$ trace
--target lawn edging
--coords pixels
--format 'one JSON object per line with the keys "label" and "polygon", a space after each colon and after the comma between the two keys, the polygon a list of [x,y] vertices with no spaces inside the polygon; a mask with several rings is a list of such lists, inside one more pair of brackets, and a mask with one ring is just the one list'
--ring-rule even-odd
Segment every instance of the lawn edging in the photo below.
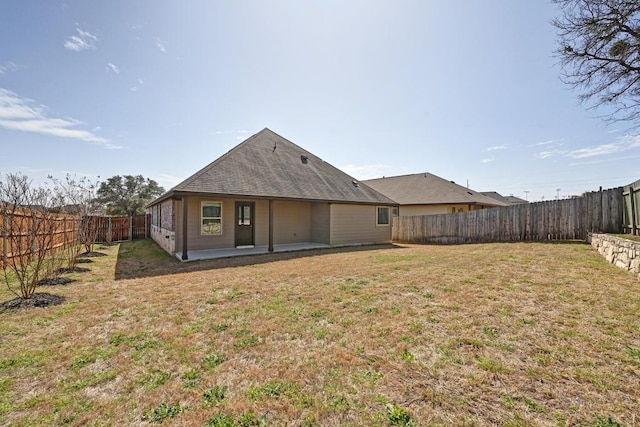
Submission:
{"label": "lawn edging", "polygon": [[636,242],[622,238],[605,234],[589,233],[586,241],[603,256],[609,262],[619,267],[627,270],[637,275],[640,281],[640,242]]}

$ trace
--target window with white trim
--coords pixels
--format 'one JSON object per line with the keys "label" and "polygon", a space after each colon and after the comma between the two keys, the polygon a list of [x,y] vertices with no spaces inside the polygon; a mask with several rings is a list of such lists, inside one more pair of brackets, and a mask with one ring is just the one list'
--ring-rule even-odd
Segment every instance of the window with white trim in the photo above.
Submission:
{"label": "window with white trim", "polygon": [[222,202],[201,202],[201,235],[218,235],[222,234]]}
{"label": "window with white trim", "polygon": [[387,206],[379,206],[375,209],[377,209],[377,216],[376,214],[377,223],[376,221],[377,226],[388,226],[390,223],[390,208]]}

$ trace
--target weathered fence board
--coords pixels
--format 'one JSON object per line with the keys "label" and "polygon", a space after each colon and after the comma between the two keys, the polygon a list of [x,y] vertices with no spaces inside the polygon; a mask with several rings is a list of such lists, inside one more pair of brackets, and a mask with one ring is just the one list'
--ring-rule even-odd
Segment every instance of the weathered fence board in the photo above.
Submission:
{"label": "weathered fence board", "polygon": [[640,180],[624,187],[623,186],[624,210],[624,223],[625,233],[636,235],[640,235]]}
{"label": "weathered fence board", "polygon": [[453,214],[395,217],[393,225],[393,240],[398,242],[413,243],[455,243],[566,240],[586,239],[588,232],[622,233],[625,226],[625,200],[623,196],[623,186],[617,188],[587,193],[581,197],[471,211]]}
{"label": "weathered fence board", "polygon": [[107,217],[94,217],[98,233],[97,242],[112,242],[125,241],[134,239],[145,238],[150,235],[150,221],[147,215],[137,215],[131,217],[127,216]]}
{"label": "weathered fence board", "polygon": [[79,218],[70,215],[46,213],[46,215],[39,212],[21,208],[16,208],[9,210],[4,209],[0,211],[0,246],[2,253],[1,264],[5,265],[17,258],[28,256],[33,252],[45,247],[47,252],[53,252],[67,248],[78,243],[78,230],[80,222]]}
{"label": "weathered fence board", "polygon": [[[83,221],[89,221],[90,232],[97,236],[96,243],[107,243],[148,237],[150,233],[150,221],[147,214],[130,217],[107,217],[95,216],[82,218],[75,216],[59,214],[61,215],[46,215],[45,220],[51,223],[41,228],[38,233],[48,235],[47,244],[52,252],[78,244]],[[38,218],[39,213],[24,209],[17,209],[10,212],[4,210],[0,212],[0,247],[2,251],[2,257],[0,261],[5,265],[21,255],[27,255],[34,250],[27,245],[35,239],[27,237],[32,232],[34,218]],[[9,229],[13,230],[13,234],[9,234]],[[11,221],[12,226],[8,227]],[[19,229],[19,233],[14,232]],[[19,237],[24,234],[24,238]]]}

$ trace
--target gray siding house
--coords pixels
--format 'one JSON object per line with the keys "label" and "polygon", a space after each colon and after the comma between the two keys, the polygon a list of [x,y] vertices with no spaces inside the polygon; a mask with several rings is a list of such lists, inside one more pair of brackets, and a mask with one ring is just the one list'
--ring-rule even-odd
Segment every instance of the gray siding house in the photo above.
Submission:
{"label": "gray siding house", "polygon": [[459,185],[430,173],[419,173],[408,175],[398,176],[367,180],[363,182],[379,192],[393,199],[400,205],[398,216],[410,216],[455,213],[507,205],[507,203],[488,197],[483,194]]}
{"label": "gray siding house", "polygon": [[264,246],[266,251],[273,251],[275,245],[316,243],[329,246],[386,243],[391,242],[391,209],[397,205],[394,201],[270,130],[263,129],[159,197],[148,206],[151,213],[151,237],[168,252],[186,260],[196,251],[255,247]]}

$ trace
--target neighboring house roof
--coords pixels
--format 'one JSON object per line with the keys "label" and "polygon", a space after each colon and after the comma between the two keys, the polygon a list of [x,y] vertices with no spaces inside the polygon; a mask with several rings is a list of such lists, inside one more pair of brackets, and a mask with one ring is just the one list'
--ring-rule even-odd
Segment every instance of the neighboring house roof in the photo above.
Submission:
{"label": "neighboring house roof", "polygon": [[416,174],[382,178],[362,181],[366,184],[396,201],[401,205],[423,205],[446,204],[473,204],[489,206],[506,206],[506,203],[490,198],[480,193],[429,173]]}
{"label": "neighboring house roof", "polygon": [[270,130],[265,128],[171,189],[150,204],[154,204],[170,197],[185,194],[208,194],[231,195],[242,197],[253,197],[276,198],[371,204],[397,205],[393,200],[367,186],[300,147]]}
{"label": "neighboring house roof", "polygon": [[509,202],[512,205],[521,204],[525,204],[529,203],[528,201],[515,196],[505,196],[505,197]]}
{"label": "neighboring house roof", "polygon": [[496,192],[494,191],[492,192],[481,192],[482,194],[486,196],[502,202],[506,204],[506,205],[510,205],[511,204],[508,199]]}
{"label": "neighboring house roof", "polygon": [[502,202],[506,204],[506,205],[523,204],[529,203],[529,202],[523,199],[513,196],[503,196],[500,194],[496,192],[482,192],[482,194]]}

